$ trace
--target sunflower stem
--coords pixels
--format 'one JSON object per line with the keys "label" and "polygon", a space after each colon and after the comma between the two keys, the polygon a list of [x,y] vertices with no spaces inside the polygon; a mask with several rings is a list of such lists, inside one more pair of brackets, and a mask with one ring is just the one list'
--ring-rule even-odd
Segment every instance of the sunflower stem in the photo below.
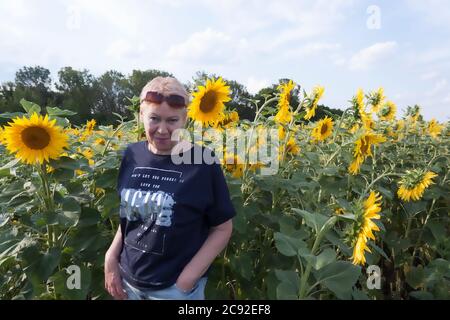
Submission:
{"label": "sunflower stem", "polygon": [[423,234],[427,223],[433,211],[433,208],[436,202],[436,199],[433,199],[432,203],[425,219],[424,223],[422,227],[417,241],[412,254],[411,259],[411,267],[413,266],[415,258],[416,253],[419,247],[422,240]]}
{"label": "sunflower stem", "polygon": [[[334,216],[325,222],[325,223],[317,234],[311,252],[312,255],[315,255],[320,246],[323,238],[328,231],[337,223],[338,217]],[[299,299],[304,299],[309,289],[307,291],[307,283],[312,267],[311,261],[309,261],[306,268],[305,272],[302,276],[300,285],[299,294]]]}
{"label": "sunflower stem", "polygon": [[111,137],[110,137],[105,145],[104,149],[101,155],[103,156],[101,157],[103,157],[107,150],[110,144],[112,139],[123,127],[127,123],[121,123],[114,131]]}
{"label": "sunflower stem", "polygon": [[333,142],[334,144],[337,134],[337,132],[340,130],[342,121],[343,121],[345,114],[346,116],[347,111],[351,110],[353,108],[347,108],[347,110],[346,108],[340,118],[338,125],[336,128],[336,129],[333,135]]}

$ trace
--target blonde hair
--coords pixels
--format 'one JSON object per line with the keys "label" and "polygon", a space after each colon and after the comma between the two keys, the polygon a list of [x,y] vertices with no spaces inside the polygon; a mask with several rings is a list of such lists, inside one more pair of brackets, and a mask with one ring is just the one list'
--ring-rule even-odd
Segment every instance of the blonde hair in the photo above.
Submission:
{"label": "blonde hair", "polygon": [[155,91],[160,93],[164,95],[177,94],[185,98],[186,106],[189,104],[189,96],[184,86],[176,79],[172,77],[164,77],[158,76],[147,83],[143,88],[141,92],[140,97],[141,105],[144,100],[146,95],[148,91]]}

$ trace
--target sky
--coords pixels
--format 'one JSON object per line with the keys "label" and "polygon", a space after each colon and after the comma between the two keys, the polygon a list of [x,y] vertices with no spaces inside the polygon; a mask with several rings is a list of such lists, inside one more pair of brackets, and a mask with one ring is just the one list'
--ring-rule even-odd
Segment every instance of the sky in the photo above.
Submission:
{"label": "sky", "polygon": [[252,93],[277,82],[282,78],[290,78],[309,92],[315,85],[324,85],[325,92],[322,102],[330,107],[344,109],[350,106],[349,101],[360,87],[366,92],[383,87],[387,98],[395,103],[401,116],[408,105],[420,104],[425,120],[435,118],[441,122],[450,120],[450,2],[446,0],[405,0],[387,1],[345,0],[154,0],[0,0],[0,82],[13,81],[17,70],[25,66],[39,65],[49,69],[55,81],[58,70],[66,66],[88,70],[97,76],[108,70],[117,70],[127,75],[134,69],[156,69],[168,71],[183,82],[190,81],[197,71],[212,73],[240,82]]}

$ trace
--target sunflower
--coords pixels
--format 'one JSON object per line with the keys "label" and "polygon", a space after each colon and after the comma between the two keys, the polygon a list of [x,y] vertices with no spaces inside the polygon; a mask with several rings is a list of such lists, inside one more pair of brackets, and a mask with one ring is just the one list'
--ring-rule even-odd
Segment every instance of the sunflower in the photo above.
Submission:
{"label": "sunflower", "polygon": [[361,165],[368,156],[373,156],[371,148],[372,146],[380,143],[386,141],[386,138],[381,135],[370,132],[366,132],[360,137],[356,140],[353,153],[354,157],[354,161],[350,164],[349,168],[349,172],[354,175],[358,173]]}
{"label": "sunflower", "polygon": [[235,111],[233,111],[229,113],[224,115],[223,119],[215,124],[216,128],[220,129],[221,128],[228,128],[238,124],[239,120],[239,116],[237,112]]}
{"label": "sunflower", "polygon": [[365,113],[364,97],[364,93],[362,89],[360,87],[357,92],[355,96],[353,97],[351,101],[355,114],[358,114],[360,118],[362,118],[361,113]]}
{"label": "sunflower", "polygon": [[375,123],[372,118],[370,113],[365,112],[364,95],[364,91],[360,88],[352,99],[353,108],[356,115],[357,114],[358,115],[362,122],[365,129],[369,131],[373,129],[375,125]]}
{"label": "sunflower", "polygon": [[224,103],[230,101],[230,87],[227,85],[221,77],[216,80],[207,79],[206,86],[198,86],[198,91],[193,94],[193,99],[188,109],[188,116],[196,121],[200,122],[204,125],[215,125],[224,118],[224,110],[225,106]]}
{"label": "sunflower", "polygon": [[359,129],[360,128],[359,124],[354,124],[349,130],[348,128],[348,132],[352,134],[356,133]]}
{"label": "sunflower", "polygon": [[429,123],[427,128],[428,134],[434,138],[438,138],[436,137],[441,134],[441,133],[444,128],[444,126],[439,124],[435,119],[432,119]]}
{"label": "sunflower", "polygon": [[333,129],[333,120],[328,117],[323,118],[325,119],[320,120],[318,124],[316,126],[312,131],[312,135],[314,139],[314,141],[323,141],[328,138],[331,134]]}
{"label": "sunflower", "polygon": [[375,240],[375,237],[372,231],[380,231],[379,227],[375,224],[373,220],[380,220],[381,202],[382,197],[379,194],[372,191],[369,196],[362,205],[358,204],[356,215],[357,219],[356,228],[356,232],[357,236],[354,245],[353,254],[351,258],[353,261],[352,263],[356,265],[364,265],[366,262],[365,255],[365,251],[371,252],[367,244],[368,239]]}
{"label": "sunflower", "polygon": [[6,140],[5,139],[5,133],[3,127],[0,126],[0,145],[4,144]]}
{"label": "sunflower", "polygon": [[368,101],[372,106],[371,111],[374,113],[378,113],[380,108],[383,104],[385,98],[387,98],[384,95],[384,90],[381,86],[378,90],[369,94]]}
{"label": "sunflower", "polygon": [[381,120],[389,121],[394,120],[396,113],[397,108],[395,104],[391,101],[389,101],[379,110],[378,115]]}
{"label": "sunflower", "polygon": [[290,137],[287,143],[286,148],[287,153],[294,155],[295,155],[299,154],[301,149],[300,148],[297,143],[294,137]]}
{"label": "sunflower", "polygon": [[422,118],[420,114],[421,108],[420,106],[416,105],[412,106],[408,106],[407,109],[406,114],[407,118],[409,121],[414,123],[418,121],[419,119],[422,120]]}
{"label": "sunflower", "polygon": [[84,129],[88,132],[92,133],[94,129],[96,124],[96,120],[94,119],[89,120],[91,121],[87,121],[86,125],[86,129]]}
{"label": "sunflower", "polygon": [[82,151],[80,147],[79,149],[78,147],[77,152],[80,153],[88,160],[90,166],[94,164],[94,162],[93,158],[94,154],[92,149],[86,148],[83,150]]}
{"label": "sunflower", "polygon": [[86,140],[94,131],[94,129],[96,124],[96,120],[94,119],[90,119],[92,120],[87,121],[84,129],[79,138],[79,141],[82,142]]}
{"label": "sunflower", "polygon": [[67,128],[65,131],[66,134],[75,136],[79,136],[80,134],[80,132],[78,128]]}
{"label": "sunflower", "polygon": [[22,118],[16,117],[5,129],[5,142],[7,150],[11,153],[15,153],[15,157],[28,164],[33,164],[37,163],[42,164],[50,159],[55,159],[59,158],[64,148],[68,146],[68,137],[59,126],[55,125],[56,120],[49,120],[48,115],[44,116],[35,113],[29,118],[24,117]]}
{"label": "sunflower", "polygon": [[274,119],[277,123],[285,124],[289,123],[292,119],[292,114],[290,110],[290,105],[291,91],[294,89],[295,85],[291,79],[288,83],[284,83],[280,85],[279,85],[277,89],[280,90],[280,95],[278,104],[279,106],[279,110]]}
{"label": "sunflower", "polygon": [[286,130],[283,126],[279,126],[278,129],[278,134],[279,140],[281,140],[285,139],[286,135]]}
{"label": "sunflower", "polygon": [[315,87],[314,87],[312,95],[313,97],[311,100],[311,104],[310,106],[306,108],[307,112],[305,116],[304,115],[304,119],[309,120],[313,117],[315,116],[316,109],[318,104],[318,102],[322,97],[324,93],[324,89],[325,90],[323,86],[317,86]]}
{"label": "sunflower", "polygon": [[103,138],[97,138],[94,143],[96,145],[100,145],[104,146],[106,144],[106,140]]}
{"label": "sunflower", "polygon": [[408,202],[412,199],[414,201],[420,200],[424,193],[424,192],[430,185],[435,183],[431,180],[437,176],[437,174],[430,171],[426,172],[423,170],[417,170],[408,170],[404,176],[399,183],[400,187],[397,193],[398,195],[403,201]]}
{"label": "sunflower", "polygon": [[366,130],[366,131],[370,131],[375,129],[375,122],[372,118],[372,116],[369,112],[368,114],[364,114],[362,118],[363,126]]}
{"label": "sunflower", "polygon": [[228,152],[225,152],[224,159],[223,157],[222,164],[226,171],[232,174],[232,177],[237,178],[241,178],[243,175],[244,164],[241,160],[237,154],[233,154]]}

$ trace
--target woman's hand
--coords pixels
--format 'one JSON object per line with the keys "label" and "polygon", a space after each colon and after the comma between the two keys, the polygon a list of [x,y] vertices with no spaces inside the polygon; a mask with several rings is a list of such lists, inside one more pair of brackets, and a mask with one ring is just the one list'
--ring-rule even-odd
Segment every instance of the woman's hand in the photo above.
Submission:
{"label": "woman's hand", "polygon": [[105,288],[111,296],[118,300],[124,300],[128,298],[128,297],[124,290],[123,290],[121,278],[119,271],[119,263],[117,258],[110,257],[108,254],[105,257],[104,271],[105,275]]}

